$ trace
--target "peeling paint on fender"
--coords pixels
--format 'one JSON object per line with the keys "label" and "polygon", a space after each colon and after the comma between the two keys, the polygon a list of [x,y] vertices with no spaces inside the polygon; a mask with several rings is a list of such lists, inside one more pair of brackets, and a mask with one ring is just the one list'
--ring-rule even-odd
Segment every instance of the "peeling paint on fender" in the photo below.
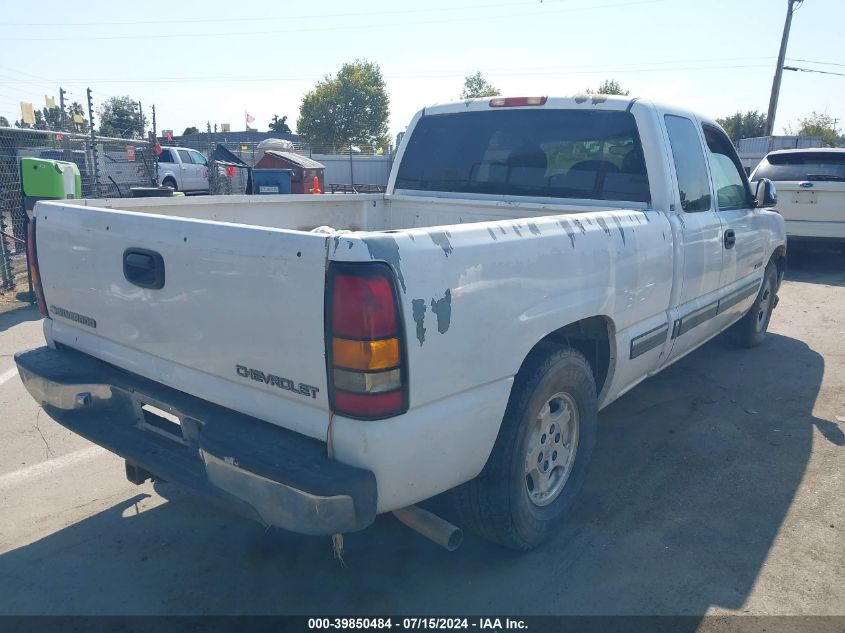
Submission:
{"label": "peeling paint on fender", "polygon": [[446,289],[443,299],[439,299],[431,298],[431,308],[437,317],[437,327],[439,333],[444,334],[449,329],[451,317],[451,293],[450,289]]}
{"label": "peeling paint on fender", "polygon": [[610,230],[607,225],[603,218],[597,218],[597,221],[599,225],[607,236],[610,236]]}
{"label": "peeling paint on fender", "polygon": [[540,235],[540,231],[536,224],[531,222],[528,222],[528,227],[531,233],[535,235]]}
{"label": "peeling paint on fender", "polygon": [[573,221],[578,228],[582,234],[586,234],[586,229],[578,218],[573,218]]}
{"label": "peeling paint on fender", "polygon": [[624,246],[626,243],[626,237],[624,229],[621,224],[618,217],[614,216],[613,215],[613,220],[622,238],[623,244]]}
{"label": "peeling paint on fender", "polygon": [[559,218],[558,221],[559,225],[563,228],[569,238],[572,247],[575,248],[575,235],[571,225],[567,219],[563,218]]}
{"label": "peeling paint on fender", "polygon": [[497,241],[498,237],[497,239],[495,232],[492,229],[488,227],[487,230],[491,237],[494,241]]}
{"label": "peeling paint on fender", "polygon": [[395,270],[403,292],[406,292],[406,287],[400,263],[401,258],[398,244],[394,238],[387,235],[377,235],[379,236],[364,237],[362,238],[366,245],[371,259],[376,260],[383,260],[390,264]]}
{"label": "peeling paint on fender", "polygon": [[429,231],[427,232],[434,244],[438,245],[443,251],[446,257],[454,251],[449,239],[450,235],[449,231]]}
{"label": "peeling paint on fender", "polygon": [[516,234],[520,237],[522,237],[522,234],[519,228],[518,223],[514,222],[513,221],[512,226]]}
{"label": "peeling paint on fender", "polygon": [[425,340],[425,335],[426,329],[424,326],[424,319],[427,308],[424,299],[412,299],[412,311],[413,319],[416,324],[416,336],[421,346],[421,348]]}

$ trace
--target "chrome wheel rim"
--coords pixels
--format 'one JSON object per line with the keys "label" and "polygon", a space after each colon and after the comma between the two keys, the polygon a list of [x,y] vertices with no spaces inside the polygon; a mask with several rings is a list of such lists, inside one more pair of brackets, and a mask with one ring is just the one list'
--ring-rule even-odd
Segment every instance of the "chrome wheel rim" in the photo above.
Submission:
{"label": "chrome wheel rim", "polygon": [[772,289],[770,283],[766,283],[761,294],[757,315],[756,314],[755,328],[757,332],[761,332],[765,328],[772,298]]}
{"label": "chrome wheel rim", "polygon": [[526,447],[525,466],[525,487],[530,501],[537,506],[545,506],[550,504],[558,497],[565,486],[571,474],[578,445],[580,424],[577,406],[572,396],[564,392],[558,392],[549,398],[540,409],[532,422]]}

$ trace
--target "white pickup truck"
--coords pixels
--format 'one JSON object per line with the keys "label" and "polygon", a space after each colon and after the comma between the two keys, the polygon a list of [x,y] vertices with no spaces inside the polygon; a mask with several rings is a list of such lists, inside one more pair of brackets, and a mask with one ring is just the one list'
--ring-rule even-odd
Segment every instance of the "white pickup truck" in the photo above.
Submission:
{"label": "white pickup truck", "polygon": [[597,411],[730,326],[741,345],[758,345],[765,334],[786,264],[784,220],[766,207],[776,202],[772,184],[762,179],[754,195],[729,139],[712,120],[653,102],[593,95],[570,98],[495,98],[432,106],[416,114],[400,146],[385,195],[306,195],[38,202],[30,228],[31,263],[48,346],[15,356],[27,390],[57,422],[124,457],[130,480],[164,479],[221,497],[268,525],[309,534],[334,534],[363,529],[387,511],[447,546],[456,543],[455,529],[415,510],[417,503],[452,488],[461,524],[511,549],[528,549],[540,543],[564,520],[585,476],[596,435]]}
{"label": "white pickup truck", "polygon": [[191,193],[208,192],[210,188],[209,179],[208,160],[199,152],[193,149],[178,147],[163,147],[157,158],[158,164],[158,180],[160,185],[169,187],[177,191]]}

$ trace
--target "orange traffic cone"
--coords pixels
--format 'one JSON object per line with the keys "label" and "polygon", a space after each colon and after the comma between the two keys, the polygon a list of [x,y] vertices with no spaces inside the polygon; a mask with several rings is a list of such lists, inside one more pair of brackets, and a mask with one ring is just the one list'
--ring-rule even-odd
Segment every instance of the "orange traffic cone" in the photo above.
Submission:
{"label": "orange traffic cone", "polygon": [[320,184],[319,177],[315,176],[313,180],[313,183],[312,194],[321,194],[322,192],[320,188]]}

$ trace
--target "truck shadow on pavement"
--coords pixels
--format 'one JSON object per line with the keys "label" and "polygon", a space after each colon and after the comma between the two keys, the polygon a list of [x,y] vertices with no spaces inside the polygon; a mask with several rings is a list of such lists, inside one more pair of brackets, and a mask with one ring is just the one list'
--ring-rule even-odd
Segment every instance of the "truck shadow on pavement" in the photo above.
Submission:
{"label": "truck shadow on pavement", "polygon": [[845,251],[840,247],[836,248],[829,246],[797,243],[788,245],[788,258],[786,280],[837,286],[845,286]]}
{"label": "truck shadow on pavement", "polygon": [[8,312],[0,313],[0,332],[4,332],[12,327],[25,322],[37,321],[43,318],[35,307],[27,306],[17,308]]}
{"label": "truck shadow on pavement", "polygon": [[[208,507],[163,483],[156,488],[171,500],[139,514],[125,511],[147,495],[142,493],[35,542],[0,556],[0,581],[4,587],[3,613],[232,614],[475,614],[488,615],[571,614],[703,614],[712,606],[741,611],[801,482],[810,457],[815,427],[824,429],[825,437],[816,439],[843,445],[842,432],[811,415],[824,372],[823,358],[801,341],[772,334],[763,346],[750,351],[733,349],[718,338],[643,384],[601,413],[597,449],[585,490],[568,526],[542,549],[518,556],[468,536],[462,549],[450,554],[385,515],[366,531],[345,536],[344,565],[334,559],[329,539],[265,531],[260,526]],[[434,506],[448,506],[443,499],[435,499]]]}

